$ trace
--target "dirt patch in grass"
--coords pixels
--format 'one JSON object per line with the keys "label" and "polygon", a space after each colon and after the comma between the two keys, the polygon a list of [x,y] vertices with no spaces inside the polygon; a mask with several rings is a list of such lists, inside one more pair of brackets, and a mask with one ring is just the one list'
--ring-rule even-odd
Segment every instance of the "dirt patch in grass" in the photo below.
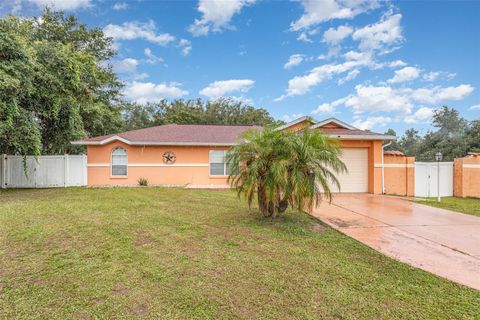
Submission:
{"label": "dirt patch in grass", "polygon": [[146,304],[142,303],[142,304],[135,305],[135,306],[130,308],[130,312],[132,315],[144,317],[148,315],[148,307]]}
{"label": "dirt patch in grass", "polygon": [[118,284],[111,290],[111,294],[114,296],[121,296],[129,294],[131,291],[131,289],[122,284]]}
{"label": "dirt patch in grass", "polygon": [[139,235],[135,241],[134,242],[134,246],[137,247],[142,247],[151,243],[154,241],[151,237],[144,235]]}

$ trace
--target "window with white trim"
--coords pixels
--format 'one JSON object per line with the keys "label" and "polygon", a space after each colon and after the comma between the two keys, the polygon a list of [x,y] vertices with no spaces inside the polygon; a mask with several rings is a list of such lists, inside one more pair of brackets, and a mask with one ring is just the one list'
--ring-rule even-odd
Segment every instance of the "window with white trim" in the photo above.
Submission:
{"label": "window with white trim", "polygon": [[229,175],[229,167],[226,161],[227,150],[210,150],[209,158],[211,159],[209,160],[210,166],[210,175],[213,176],[224,176]]}
{"label": "window with white trim", "polygon": [[118,147],[119,148],[115,148],[112,152],[111,161],[111,175],[114,176],[127,176],[127,170],[128,158],[126,150],[124,148]]}

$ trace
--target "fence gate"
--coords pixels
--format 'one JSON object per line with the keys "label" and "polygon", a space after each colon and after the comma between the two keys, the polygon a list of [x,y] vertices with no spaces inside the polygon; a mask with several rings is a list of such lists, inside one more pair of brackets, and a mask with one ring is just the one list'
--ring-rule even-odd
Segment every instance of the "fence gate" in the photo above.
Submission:
{"label": "fence gate", "polygon": [[[415,197],[437,197],[437,183],[438,179],[437,172],[438,171],[437,162],[415,162]],[[438,162],[440,181],[440,196],[453,196],[453,162]]]}
{"label": "fence gate", "polygon": [[0,182],[2,188],[34,188],[55,187],[78,186],[83,186],[87,184],[86,155],[81,155],[38,156],[37,158],[28,155],[25,160],[22,156],[0,155]]}

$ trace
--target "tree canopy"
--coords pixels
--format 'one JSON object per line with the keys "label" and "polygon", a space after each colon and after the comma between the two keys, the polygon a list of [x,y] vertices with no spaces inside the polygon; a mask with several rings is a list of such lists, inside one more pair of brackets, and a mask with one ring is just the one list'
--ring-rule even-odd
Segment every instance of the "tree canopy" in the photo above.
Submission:
{"label": "tree canopy", "polygon": [[[415,156],[416,160],[425,161],[433,161],[436,152],[441,151],[443,155],[443,159],[447,161],[451,161],[455,158],[465,156],[469,152],[476,152],[480,151],[480,120],[469,122],[462,117],[456,109],[445,106],[435,111],[432,120],[432,125],[436,130],[427,132],[423,137],[419,134],[418,130],[412,128],[406,131],[402,137],[388,147],[389,150],[399,150],[410,156]],[[385,133],[390,134],[396,134],[391,128]]]}
{"label": "tree canopy", "polygon": [[74,151],[76,147],[71,145],[70,141],[92,135],[99,135],[118,130],[122,125],[121,115],[114,102],[119,98],[120,83],[107,62],[115,53],[112,48],[110,39],[106,37],[100,29],[90,29],[79,23],[74,16],[66,16],[60,12],[54,12],[46,9],[41,17],[34,19],[26,19],[10,16],[0,20],[0,152],[15,154],[60,154]]}
{"label": "tree canopy", "polygon": [[144,106],[138,104],[130,103],[124,104],[124,116],[126,124],[126,129],[130,130],[158,125],[173,123],[182,124],[209,124],[232,125],[264,125],[280,124],[264,108],[256,108],[240,101],[229,98],[220,98],[220,99],[209,101],[204,101],[200,99],[192,100],[175,100],[170,102],[166,100],[162,100],[157,103],[151,103]]}

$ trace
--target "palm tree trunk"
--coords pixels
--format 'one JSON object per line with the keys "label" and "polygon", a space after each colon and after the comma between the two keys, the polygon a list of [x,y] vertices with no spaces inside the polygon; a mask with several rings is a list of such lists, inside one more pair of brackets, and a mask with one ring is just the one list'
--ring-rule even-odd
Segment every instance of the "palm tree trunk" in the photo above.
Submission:
{"label": "palm tree trunk", "polygon": [[270,209],[270,205],[266,198],[263,188],[260,185],[257,189],[257,195],[259,208],[260,212],[265,216],[263,217],[271,217],[272,215],[272,213]]}

